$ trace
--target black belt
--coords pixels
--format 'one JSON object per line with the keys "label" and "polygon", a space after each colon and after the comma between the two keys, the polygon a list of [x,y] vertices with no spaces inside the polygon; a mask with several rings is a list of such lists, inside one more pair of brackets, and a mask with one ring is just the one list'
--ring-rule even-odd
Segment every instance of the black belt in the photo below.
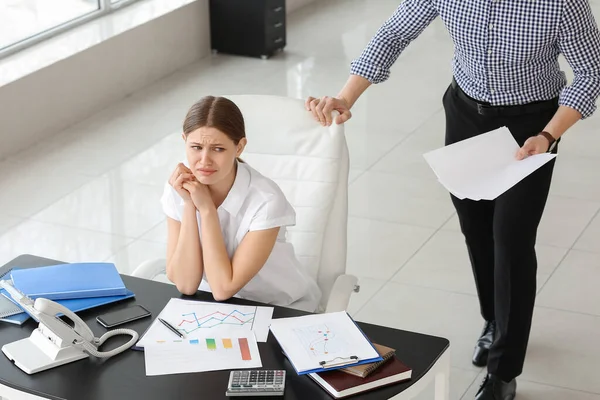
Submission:
{"label": "black belt", "polygon": [[488,103],[479,102],[465,94],[453,77],[451,85],[452,89],[455,90],[459,98],[477,111],[480,115],[489,116],[513,116],[543,112],[558,108],[558,97],[550,100],[529,103],[521,105],[499,106],[493,106]]}

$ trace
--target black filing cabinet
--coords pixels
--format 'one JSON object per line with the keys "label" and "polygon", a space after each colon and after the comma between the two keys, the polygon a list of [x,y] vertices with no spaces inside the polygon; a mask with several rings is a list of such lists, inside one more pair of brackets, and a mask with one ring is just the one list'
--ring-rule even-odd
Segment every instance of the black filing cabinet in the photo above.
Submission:
{"label": "black filing cabinet", "polygon": [[286,44],[286,15],[285,0],[210,0],[211,47],[214,52],[266,58],[283,49]]}

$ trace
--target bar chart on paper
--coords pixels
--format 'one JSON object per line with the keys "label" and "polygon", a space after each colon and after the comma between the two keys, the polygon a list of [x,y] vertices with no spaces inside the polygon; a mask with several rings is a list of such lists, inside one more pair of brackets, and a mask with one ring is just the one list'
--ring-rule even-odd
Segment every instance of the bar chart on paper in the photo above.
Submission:
{"label": "bar chart on paper", "polygon": [[[206,337],[212,335],[225,336],[234,334],[238,335],[253,332],[259,342],[266,342],[273,311],[273,307],[257,307],[193,301],[172,298],[158,316],[168,322],[184,335],[185,339],[193,339]],[[172,332],[155,320],[137,344],[138,347],[144,347],[149,343],[168,340],[172,339]]]}
{"label": "bar chart on paper", "polygon": [[256,340],[251,332],[245,336],[216,336],[191,339],[161,340],[145,345],[145,352],[146,376],[196,372],[230,369],[253,368],[262,366]]}

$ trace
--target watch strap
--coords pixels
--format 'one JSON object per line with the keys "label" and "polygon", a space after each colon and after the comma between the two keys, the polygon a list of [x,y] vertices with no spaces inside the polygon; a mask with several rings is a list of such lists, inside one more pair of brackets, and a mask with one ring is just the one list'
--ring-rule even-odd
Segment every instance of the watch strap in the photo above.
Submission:
{"label": "watch strap", "polygon": [[537,134],[543,136],[548,140],[549,143],[548,152],[552,151],[554,149],[557,140],[548,132],[546,131],[542,131]]}

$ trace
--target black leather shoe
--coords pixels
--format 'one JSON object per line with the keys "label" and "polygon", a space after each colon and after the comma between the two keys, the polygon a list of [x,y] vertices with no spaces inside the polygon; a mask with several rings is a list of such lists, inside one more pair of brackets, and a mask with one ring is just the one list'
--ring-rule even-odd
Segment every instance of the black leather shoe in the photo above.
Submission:
{"label": "black leather shoe", "polygon": [[509,382],[505,382],[495,375],[488,374],[484,379],[476,395],[475,400],[514,400],[516,393],[516,380],[514,379]]}
{"label": "black leather shoe", "polygon": [[472,361],[473,364],[479,367],[483,367],[487,365],[488,356],[489,350],[495,338],[495,333],[496,325],[495,321],[486,321],[482,332],[480,337],[477,342],[474,351]]}

